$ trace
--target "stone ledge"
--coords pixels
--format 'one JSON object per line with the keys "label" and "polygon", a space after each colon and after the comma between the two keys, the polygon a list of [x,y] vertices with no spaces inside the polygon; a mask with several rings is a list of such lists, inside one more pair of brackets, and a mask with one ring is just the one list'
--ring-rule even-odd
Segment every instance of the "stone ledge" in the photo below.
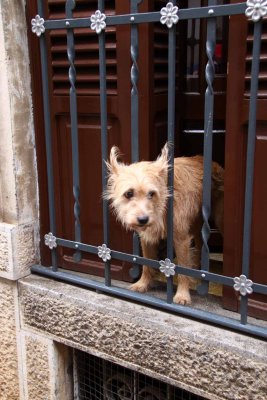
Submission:
{"label": "stone ledge", "polygon": [[31,265],[37,260],[37,241],[36,236],[37,228],[34,224],[16,225],[4,223],[0,223],[0,277],[12,280],[16,280],[29,274]]}
{"label": "stone ledge", "polygon": [[265,400],[267,390],[267,347],[264,341],[170,314],[66,284],[37,276],[32,275],[19,281],[20,304],[23,328],[41,332],[58,342],[63,343],[139,371],[213,400],[220,399],[242,399]]}

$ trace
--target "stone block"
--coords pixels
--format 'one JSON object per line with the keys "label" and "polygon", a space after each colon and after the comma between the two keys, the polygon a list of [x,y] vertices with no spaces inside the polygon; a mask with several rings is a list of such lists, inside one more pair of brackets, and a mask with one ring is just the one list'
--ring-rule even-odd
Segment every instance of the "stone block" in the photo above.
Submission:
{"label": "stone block", "polygon": [[18,357],[16,333],[16,317],[15,319],[16,311],[16,285],[14,282],[10,282],[0,279],[0,400],[19,400],[19,382],[18,361]]}
{"label": "stone block", "polygon": [[220,399],[237,400],[265,400],[267,391],[267,347],[264,341],[171,314],[107,296],[59,282],[32,275],[23,279],[19,283],[22,318],[24,327],[46,335],[54,340],[85,351],[159,379],[212,400]]}
{"label": "stone block", "polygon": [[65,346],[58,344],[47,338],[27,332],[21,332],[22,340],[21,340],[24,363],[24,377],[23,381],[25,400],[73,400],[73,392],[72,371],[71,367],[72,363],[72,351]]}
{"label": "stone block", "polygon": [[29,224],[20,226],[2,223],[0,223],[0,276],[14,280],[29,274],[30,272],[30,266],[38,259],[38,254],[36,228],[35,226]]}

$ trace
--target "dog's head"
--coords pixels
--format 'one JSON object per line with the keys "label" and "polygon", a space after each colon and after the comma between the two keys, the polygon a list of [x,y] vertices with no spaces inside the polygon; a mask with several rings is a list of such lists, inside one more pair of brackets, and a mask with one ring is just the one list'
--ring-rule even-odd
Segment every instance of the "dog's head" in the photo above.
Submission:
{"label": "dog's head", "polygon": [[143,233],[149,227],[162,226],[168,195],[167,181],[168,169],[168,148],[166,144],[162,150],[161,154],[154,162],[144,161],[127,165],[119,161],[119,149],[113,146],[110,153],[110,158],[107,164],[109,175],[107,189],[104,195],[105,198],[110,200],[111,206],[120,222],[128,229]]}

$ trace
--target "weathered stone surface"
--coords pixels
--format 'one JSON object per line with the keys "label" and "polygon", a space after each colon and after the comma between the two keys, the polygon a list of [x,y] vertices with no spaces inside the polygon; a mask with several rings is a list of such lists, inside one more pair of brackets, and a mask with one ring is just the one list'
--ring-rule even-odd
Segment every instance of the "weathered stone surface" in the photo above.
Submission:
{"label": "weathered stone surface", "polygon": [[19,400],[19,388],[18,365],[17,343],[16,338],[16,324],[15,320],[16,308],[15,304],[16,300],[16,283],[10,282],[0,279],[0,400]]}
{"label": "weathered stone surface", "polygon": [[71,367],[72,363],[72,351],[64,345],[53,342],[53,340],[28,332],[21,332],[21,342],[24,361],[24,375],[23,379],[24,393],[23,400],[73,400],[73,390],[72,371]]}
{"label": "weathered stone surface", "polygon": [[30,273],[30,267],[37,259],[37,234],[36,236],[37,227],[31,224],[21,225],[15,225],[0,223],[0,276],[11,279],[17,279]]}
{"label": "weathered stone surface", "polygon": [[103,357],[107,359],[138,370],[211,399],[265,400],[267,391],[267,346],[263,341],[165,313],[89,291],[35,276],[29,276],[19,282],[21,306],[24,327],[33,329],[44,333],[58,341]]}
{"label": "weathered stone surface", "polygon": [[31,84],[25,12],[25,1],[1,0],[0,5],[0,105],[1,112],[0,127],[1,132],[0,139],[0,184],[1,188],[0,211],[0,219],[11,224],[27,224],[37,220],[38,215],[37,198],[37,174],[32,110],[31,89]]}
{"label": "weathered stone surface", "polygon": [[10,252],[11,244],[11,235],[7,232],[2,229],[0,229],[0,271],[7,271],[11,263],[11,259],[10,261],[11,256]]}
{"label": "weathered stone surface", "polygon": [[40,400],[51,400],[51,384],[50,380],[49,359],[48,352],[49,344],[49,340],[42,340],[42,341],[38,338],[29,335],[25,335],[26,366],[27,376],[25,376],[25,382],[27,382],[26,389],[27,396],[25,397],[29,400],[31,399]]}

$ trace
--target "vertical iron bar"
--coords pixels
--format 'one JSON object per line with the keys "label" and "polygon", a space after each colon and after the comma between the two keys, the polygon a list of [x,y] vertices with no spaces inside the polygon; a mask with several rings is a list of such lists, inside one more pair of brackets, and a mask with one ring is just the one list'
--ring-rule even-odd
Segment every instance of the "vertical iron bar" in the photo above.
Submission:
{"label": "vertical iron bar", "polygon": [[[246,174],[245,193],[244,219],[243,240],[242,267],[242,273],[248,278],[249,272],[250,257],[251,235],[252,214],[253,192],[254,166],[255,145],[256,139],[257,106],[258,78],[259,73],[260,57],[261,43],[262,21],[257,21],[254,26],[254,34],[251,71],[251,88],[249,110],[248,137],[247,142]],[[247,296],[241,296],[240,312],[241,314],[241,324],[247,324],[247,310],[248,300]]]}
{"label": "vertical iron bar", "polygon": [[[56,228],[55,205],[54,180],[53,168],[52,151],[51,128],[51,117],[49,95],[48,71],[47,60],[48,60],[45,33],[40,36],[41,67],[42,73],[42,79],[43,101],[44,118],[45,132],[46,152],[46,156],[48,187],[49,220],[50,226],[50,231],[56,236]],[[52,249],[51,253],[52,261],[52,270],[55,271],[57,270],[57,256],[56,249]],[[38,0],[38,14],[42,17],[44,17],[43,2],[42,0]]]}
{"label": "vertical iron bar", "polygon": [[[173,261],[173,191],[174,169],[174,149],[175,127],[175,61],[176,39],[176,26],[174,25],[169,29],[168,36],[168,138],[169,148],[168,146],[170,168],[168,174],[168,186],[170,195],[168,200],[167,219],[167,258]],[[167,303],[172,303],[173,299],[173,277],[171,276],[167,278]],[[176,1],[171,2],[176,6]]]}
{"label": "vertical iron bar", "polygon": [[[70,94],[70,105],[71,127],[72,155],[73,186],[74,206],[75,230],[75,242],[81,242],[80,210],[80,206],[79,199],[80,195],[79,172],[79,155],[78,132],[77,109],[77,98],[75,85],[76,81],[76,71],[74,63],[75,59],[74,34],[72,29],[68,29],[68,21],[66,21],[67,33],[67,52],[68,60],[70,65],[69,70]],[[76,0],[66,0],[66,18],[72,18],[72,12],[76,4]],[[76,251],[73,256],[78,263],[81,259],[81,251]]]}
{"label": "vertical iron bar", "polygon": [[[131,70],[131,82],[132,86],[131,93],[131,161],[136,163],[139,159],[139,103],[138,88],[137,86],[139,74],[138,66],[137,62],[139,53],[139,44],[138,25],[134,23],[133,19],[131,26],[131,42],[130,51],[132,63]],[[133,235],[133,255],[139,255],[140,252],[139,247],[139,238],[136,232]],[[131,13],[138,13],[138,5],[141,0],[131,0],[131,4],[130,9]],[[133,263],[133,270],[139,269],[138,265]]]}
{"label": "vertical iron bar", "polygon": [[[131,82],[132,86],[131,93],[131,154],[132,162],[136,162],[139,161],[139,101],[138,90],[137,86],[139,75],[138,65],[137,62],[139,54],[139,44],[138,25],[132,21],[131,28],[131,42],[130,51],[132,63],[131,70]],[[131,13],[137,13],[140,0],[131,0]]]}
{"label": "vertical iron bar", "polygon": [[[204,135],[204,145],[203,176],[203,191],[202,208],[203,224],[201,232],[203,243],[201,255],[201,269],[209,271],[209,250],[208,241],[210,234],[210,229],[209,220],[211,209],[211,185],[212,163],[212,153],[213,131],[214,96],[214,91],[212,86],[215,75],[215,68],[213,59],[215,51],[216,37],[216,18],[209,18],[207,21],[207,31],[206,52],[208,60],[206,65],[205,76],[207,84],[205,95]],[[198,288],[198,292],[201,294],[208,294],[208,281],[203,281]],[[217,1],[215,0],[209,0],[209,6],[216,5]]]}
{"label": "vertical iron bar", "polygon": [[[100,83],[100,97],[101,131],[101,143],[102,165],[102,186],[104,191],[106,190],[107,182],[107,167],[105,161],[108,157],[108,147],[107,124],[107,98],[106,75],[106,61],[105,38],[105,31],[103,30],[99,35],[99,61]],[[103,241],[109,248],[109,224],[108,201],[104,199],[102,205],[103,215]],[[111,283],[111,277],[110,262],[108,259],[105,263],[105,285],[110,287]],[[98,9],[102,12],[104,12],[104,0],[98,0]]]}

